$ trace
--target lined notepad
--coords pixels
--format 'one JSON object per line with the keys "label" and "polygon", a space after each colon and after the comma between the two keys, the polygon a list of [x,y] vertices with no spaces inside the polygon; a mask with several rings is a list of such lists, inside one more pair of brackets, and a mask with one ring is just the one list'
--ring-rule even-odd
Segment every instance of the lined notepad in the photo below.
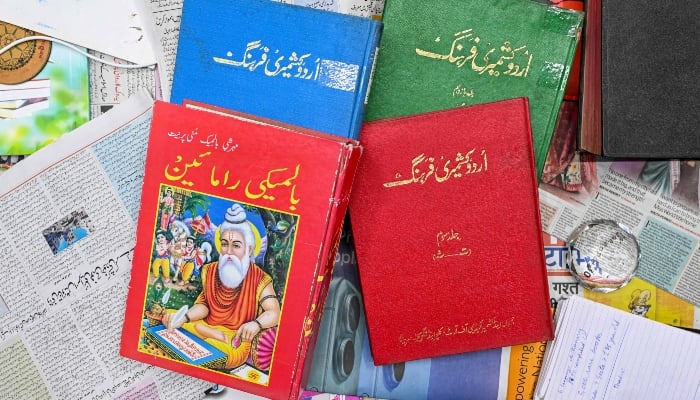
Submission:
{"label": "lined notepad", "polygon": [[663,324],[592,301],[579,296],[574,296],[560,302],[555,317],[555,338],[547,348],[535,393],[535,399],[700,399],[700,335]]}

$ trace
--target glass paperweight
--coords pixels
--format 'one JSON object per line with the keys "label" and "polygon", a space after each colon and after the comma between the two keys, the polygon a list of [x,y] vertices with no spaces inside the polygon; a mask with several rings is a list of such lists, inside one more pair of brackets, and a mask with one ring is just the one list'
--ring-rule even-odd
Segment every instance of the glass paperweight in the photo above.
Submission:
{"label": "glass paperweight", "polygon": [[615,290],[625,285],[635,274],[639,266],[640,250],[637,239],[625,225],[611,220],[593,220],[582,224],[573,231],[568,240],[568,249],[571,272],[585,288],[595,291],[608,292]]}

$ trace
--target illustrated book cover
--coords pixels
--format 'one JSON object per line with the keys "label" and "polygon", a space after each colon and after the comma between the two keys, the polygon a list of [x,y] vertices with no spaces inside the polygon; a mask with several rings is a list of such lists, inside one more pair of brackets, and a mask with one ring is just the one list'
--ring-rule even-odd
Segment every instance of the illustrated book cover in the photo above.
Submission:
{"label": "illustrated book cover", "polygon": [[321,133],[302,132],[235,117],[220,110],[203,110],[157,101],[150,133],[131,278],[121,345],[121,355],[242,391],[274,399],[295,398],[301,388],[305,366],[311,360],[316,328],[325,297],[348,200],[349,192],[361,150],[358,141]]}
{"label": "illustrated book cover", "polygon": [[[693,2],[671,7],[659,2],[606,2],[600,1],[600,122],[602,141],[602,155],[609,157],[673,158],[700,159],[700,137],[696,133],[700,120],[700,82],[689,72],[700,67],[700,62],[695,56],[695,51],[687,47],[687,38],[700,36],[700,26],[696,17],[700,7]],[[629,60],[634,60],[631,68]]]}
{"label": "illustrated book cover", "polygon": [[529,1],[518,0],[425,2],[418,0],[394,0],[387,2],[382,19],[384,27],[365,117],[367,121],[520,97],[529,97],[536,166],[539,180],[556,122],[580,35],[583,17],[581,12]]}
{"label": "illustrated book cover", "polygon": [[363,151],[349,207],[372,356],[378,365],[552,339],[552,328],[544,258],[528,103],[525,97],[496,102],[368,122],[360,133]]}
{"label": "illustrated book cover", "polygon": [[236,0],[223,3],[213,0],[193,0],[184,4],[175,66],[171,101],[180,105],[184,100],[193,100],[306,128],[350,138],[357,138],[363,119],[371,75],[382,26],[377,20],[306,7],[263,0]]}
{"label": "illustrated book cover", "polygon": [[[20,43],[9,50],[0,57],[0,155],[27,155],[36,151],[89,121],[89,85],[87,57],[61,44],[41,40]],[[3,43],[9,43],[37,33],[0,21],[0,33]]]}

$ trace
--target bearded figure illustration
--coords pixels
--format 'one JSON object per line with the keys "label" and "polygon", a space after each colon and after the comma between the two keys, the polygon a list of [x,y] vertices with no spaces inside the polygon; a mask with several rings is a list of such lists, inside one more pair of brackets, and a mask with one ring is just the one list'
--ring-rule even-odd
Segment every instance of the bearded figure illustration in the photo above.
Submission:
{"label": "bearded figure illustration", "polygon": [[280,315],[280,304],[274,289],[271,276],[253,262],[256,244],[255,237],[244,208],[238,204],[233,204],[226,212],[224,220],[217,229],[215,244],[219,253],[219,260],[203,265],[201,271],[202,290],[183,318],[174,321],[174,313],[168,313],[163,318],[164,325],[170,329],[183,328],[206,341],[226,354],[226,369],[232,369],[246,362],[263,371],[268,370]]}

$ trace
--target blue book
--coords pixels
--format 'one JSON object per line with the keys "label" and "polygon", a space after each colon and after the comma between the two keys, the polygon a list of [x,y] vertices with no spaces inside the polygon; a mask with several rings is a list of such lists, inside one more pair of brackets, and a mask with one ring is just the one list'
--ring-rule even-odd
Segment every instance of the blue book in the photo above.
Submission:
{"label": "blue book", "polygon": [[363,119],[373,64],[382,28],[381,22],[371,19],[265,0],[189,0],[183,6],[179,40],[173,79],[171,103],[204,103],[261,118],[350,138],[357,139]]}

